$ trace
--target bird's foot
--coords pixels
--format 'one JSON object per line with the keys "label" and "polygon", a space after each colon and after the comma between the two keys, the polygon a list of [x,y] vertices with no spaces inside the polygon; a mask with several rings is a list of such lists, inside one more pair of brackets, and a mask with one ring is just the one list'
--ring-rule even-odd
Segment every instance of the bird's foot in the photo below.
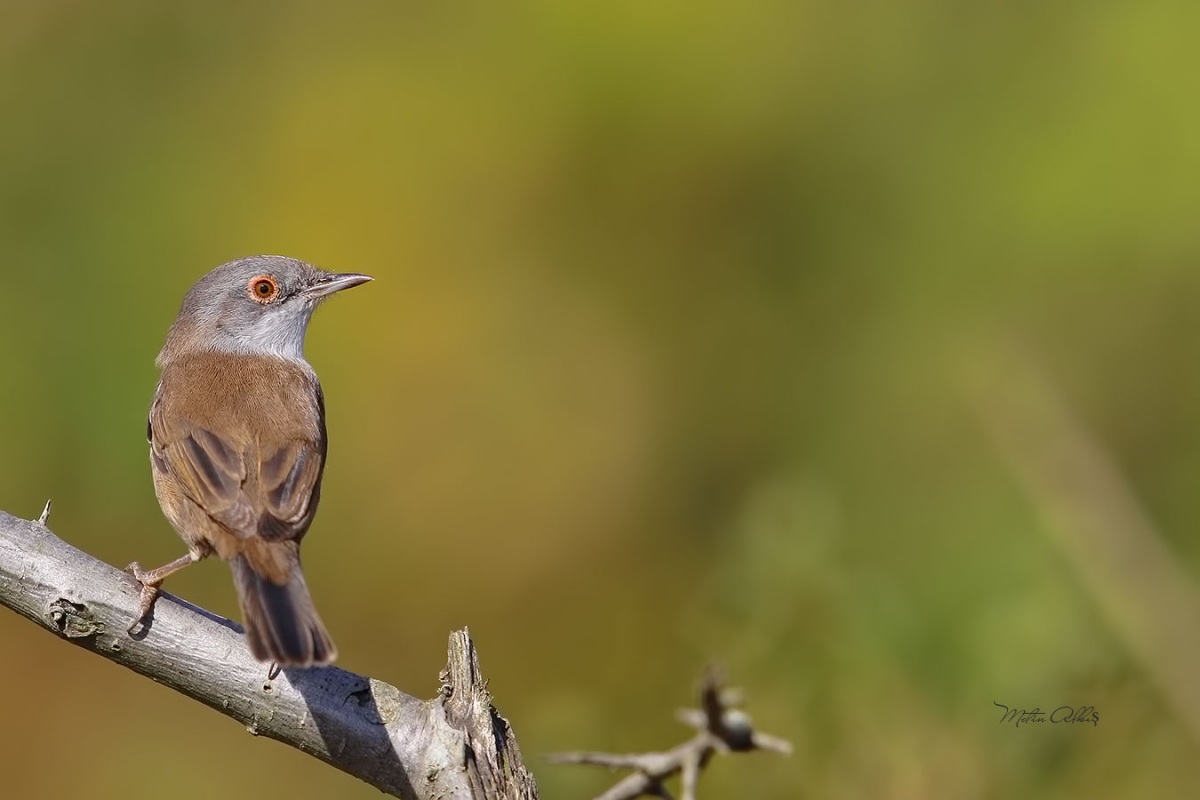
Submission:
{"label": "bird's foot", "polygon": [[139,614],[127,630],[131,634],[151,612],[163,581],[172,574],[204,557],[208,552],[200,549],[190,550],[187,554],[166,565],[150,571],[143,571],[138,562],[133,562],[126,567],[125,571],[131,573],[135,579],[142,587],[139,599]]}
{"label": "bird's foot", "polygon": [[162,579],[151,572],[144,572],[138,562],[133,562],[126,567],[124,571],[130,573],[141,586],[137,615],[126,631],[132,635],[135,631],[149,615],[152,610],[159,591]]}

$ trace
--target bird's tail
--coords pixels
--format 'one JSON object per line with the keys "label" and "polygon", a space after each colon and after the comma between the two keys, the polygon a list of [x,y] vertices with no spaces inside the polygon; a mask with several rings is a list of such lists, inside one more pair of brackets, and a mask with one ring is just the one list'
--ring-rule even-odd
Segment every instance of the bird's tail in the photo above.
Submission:
{"label": "bird's tail", "polygon": [[[278,542],[275,547],[290,547],[284,559],[289,562],[285,570],[257,567],[245,553],[237,555],[230,561],[244,618],[247,641],[254,658],[264,662],[274,662],[282,667],[305,667],[329,664],[337,657],[336,648],[317,613],[306,585],[295,548]],[[272,580],[277,575],[282,582]]]}

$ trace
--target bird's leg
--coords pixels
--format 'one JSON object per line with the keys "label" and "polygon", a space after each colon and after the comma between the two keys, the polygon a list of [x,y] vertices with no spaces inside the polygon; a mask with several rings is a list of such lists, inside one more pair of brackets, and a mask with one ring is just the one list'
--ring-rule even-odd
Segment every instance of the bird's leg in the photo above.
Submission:
{"label": "bird's leg", "polygon": [[161,583],[169,576],[201,559],[204,554],[190,550],[189,553],[161,567],[148,571],[143,571],[138,562],[133,562],[125,568],[125,572],[130,572],[141,585],[138,614],[127,630],[131,634],[146,617],[150,613],[158,594]]}

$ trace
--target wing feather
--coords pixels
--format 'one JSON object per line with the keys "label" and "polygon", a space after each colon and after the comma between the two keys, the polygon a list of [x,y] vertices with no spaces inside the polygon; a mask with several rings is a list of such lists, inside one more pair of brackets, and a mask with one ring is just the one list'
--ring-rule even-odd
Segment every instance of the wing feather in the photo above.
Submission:
{"label": "wing feather", "polygon": [[313,398],[322,429],[320,439],[293,438],[267,443],[254,434],[253,420],[240,419],[246,426],[227,438],[191,420],[196,415],[172,414],[162,404],[161,388],[152,405],[147,428],[155,465],[171,474],[187,497],[234,535],[243,539],[256,535],[272,541],[302,538],[315,512],[324,466],[323,398],[317,384]]}

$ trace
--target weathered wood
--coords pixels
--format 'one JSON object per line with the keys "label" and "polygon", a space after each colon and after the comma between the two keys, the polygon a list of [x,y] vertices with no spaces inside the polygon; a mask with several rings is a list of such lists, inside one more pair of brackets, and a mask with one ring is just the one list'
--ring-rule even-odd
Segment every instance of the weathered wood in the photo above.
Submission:
{"label": "weathered wood", "polygon": [[149,620],[131,636],[125,629],[137,612],[139,587],[131,577],[60,540],[45,525],[47,513],[38,521],[28,521],[0,512],[0,603],[58,636],[171,688],[243,723],[250,732],[290,745],[403,800],[493,800],[537,797],[536,784],[525,768],[512,730],[492,706],[473,644],[466,629],[451,634],[448,664],[439,696],[429,701],[412,697],[386,683],[334,667],[284,670],[275,676],[250,656],[239,625],[163,591]]}

